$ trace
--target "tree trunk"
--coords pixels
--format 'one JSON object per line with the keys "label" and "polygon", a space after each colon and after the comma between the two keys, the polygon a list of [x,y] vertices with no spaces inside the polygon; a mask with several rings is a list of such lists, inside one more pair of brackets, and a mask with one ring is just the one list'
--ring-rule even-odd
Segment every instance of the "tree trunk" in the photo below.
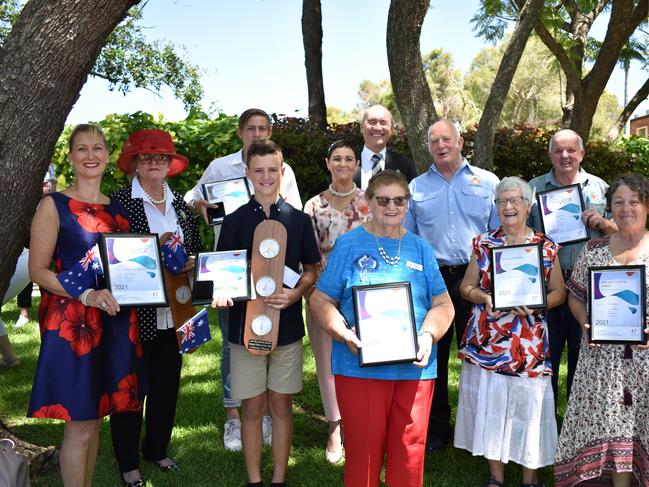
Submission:
{"label": "tree trunk", "polygon": [[308,90],[309,107],[308,111],[309,115],[309,121],[316,124],[323,130],[327,128],[326,109],[322,69],[322,23],[321,4],[320,0],[303,0],[302,19],[302,31],[305,56],[305,62]]}
{"label": "tree trunk", "polygon": [[396,102],[407,133],[410,148],[418,173],[424,172],[432,164],[427,142],[427,128],[438,119],[431,93],[424,74],[420,45],[420,37],[423,21],[429,6],[429,0],[391,0],[388,16],[387,31],[387,53],[390,76]]}
{"label": "tree trunk", "polygon": [[3,250],[0,262],[0,296],[6,291],[23,243],[22,236],[39,200],[42,180],[52,155],[55,144],[64,126],[65,121],[107,37],[137,0],[30,0],[24,7],[0,51],[0,206],[3,210],[3,221],[0,227],[0,246]]}
{"label": "tree trunk", "polygon": [[474,150],[474,164],[489,170],[493,170],[493,149],[495,133],[506,97],[531,32],[543,6],[543,0],[527,0],[520,12],[519,19],[500,64],[483,111],[475,137]]}
{"label": "tree trunk", "polygon": [[[573,48],[569,54],[544,26],[540,21],[536,22],[535,29],[540,38],[557,58],[566,76],[568,97],[564,109],[563,126],[574,130],[582,136],[584,143],[588,140],[593,118],[598,102],[619,59],[622,48],[639,25],[646,20],[649,9],[649,0],[618,0],[610,2],[610,12],[607,31],[592,68],[584,77],[582,71],[584,50],[577,51]],[[596,17],[609,3],[599,2],[595,10],[587,15],[575,11],[575,19],[570,25],[571,29],[566,32],[576,43],[585,45],[585,39]]]}
{"label": "tree trunk", "polygon": [[613,128],[608,132],[607,138],[612,141],[616,139],[618,135],[622,132],[628,120],[640,103],[641,103],[649,97],[649,78],[647,78],[644,83],[625,107],[619,116]]}

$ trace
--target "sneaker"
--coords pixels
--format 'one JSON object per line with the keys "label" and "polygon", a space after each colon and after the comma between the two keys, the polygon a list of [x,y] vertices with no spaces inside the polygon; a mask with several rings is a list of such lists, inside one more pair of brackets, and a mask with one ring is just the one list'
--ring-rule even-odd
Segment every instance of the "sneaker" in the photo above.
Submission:
{"label": "sneaker", "polygon": [[23,315],[19,315],[19,316],[14,326],[16,328],[20,328],[27,324],[30,321],[28,317],[26,317]]}
{"label": "sneaker", "polygon": [[241,451],[242,447],[241,436],[241,423],[239,419],[231,419],[227,420],[224,426],[224,444],[225,448],[229,451]]}
{"label": "sneaker", "polygon": [[272,441],[272,420],[271,416],[263,416],[262,425],[263,441],[265,445],[271,445]]}

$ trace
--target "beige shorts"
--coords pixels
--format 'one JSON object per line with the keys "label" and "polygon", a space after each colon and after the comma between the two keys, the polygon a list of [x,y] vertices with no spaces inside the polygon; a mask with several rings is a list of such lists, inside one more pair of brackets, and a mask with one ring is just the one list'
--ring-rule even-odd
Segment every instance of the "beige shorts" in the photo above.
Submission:
{"label": "beige shorts", "polygon": [[284,394],[295,394],[303,389],[303,362],[302,339],[290,344],[276,347],[269,355],[252,355],[243,345],[230,344],[230,360],[231,394],[233,399],[249,399],[269,390]]}

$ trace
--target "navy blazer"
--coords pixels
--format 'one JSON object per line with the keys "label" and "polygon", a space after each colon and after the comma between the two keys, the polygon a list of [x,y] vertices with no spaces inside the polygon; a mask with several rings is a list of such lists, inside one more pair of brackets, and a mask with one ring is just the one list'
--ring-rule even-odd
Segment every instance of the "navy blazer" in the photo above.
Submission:
{"label": "navy blazer", "polygon": [[[406,178],[408,182],[409,182],[417,176],[414,161],[388,148],[386,149],[385,162],[385,169],[391,169],[402,173]],[[353,181],[360,189],[361,185],[361,168],[359,167],[354,174]],[[360,159],[360,154],[358,154],[358,159]]]}

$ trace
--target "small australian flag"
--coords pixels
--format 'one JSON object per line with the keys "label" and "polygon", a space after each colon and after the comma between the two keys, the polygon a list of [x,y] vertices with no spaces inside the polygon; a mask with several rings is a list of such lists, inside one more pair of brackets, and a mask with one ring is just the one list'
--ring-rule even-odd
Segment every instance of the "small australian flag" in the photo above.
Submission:
{"label": "small australian flag", "polygon": [[208,320],[208,313],[207,308],[203,308],[203,309],[187,321],[180,327],[176,331],[179,337],[180,349],[181,354],[189,352],[194,350],[204,343],[211,340],[211,335]]}
{"label": "small australian flag", "polygon": [[97,281],[97,276],[103,275],[103,268],[99,253],[98,245],[95,245],[84,253],[83,257],[71,267],[58,273],[56,276],[58,280],[67,293],[74,298],[77,298],[82,292],[91,287],[96,287]]}
{"label": "small australian flag", "polygon": [[178,276],[182,268],[184,268],[188,260],[188,257],[180,235],[177,230],[169,236],[162,246],[162,256],[164,265],[174,276]]}

